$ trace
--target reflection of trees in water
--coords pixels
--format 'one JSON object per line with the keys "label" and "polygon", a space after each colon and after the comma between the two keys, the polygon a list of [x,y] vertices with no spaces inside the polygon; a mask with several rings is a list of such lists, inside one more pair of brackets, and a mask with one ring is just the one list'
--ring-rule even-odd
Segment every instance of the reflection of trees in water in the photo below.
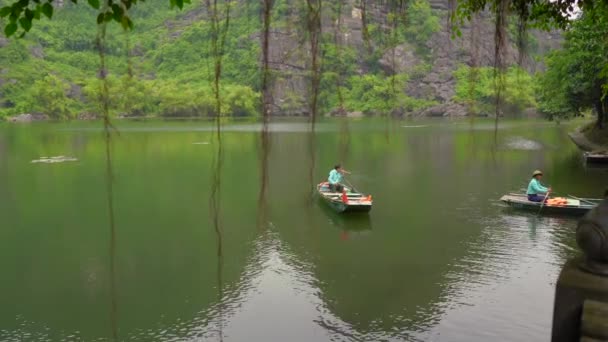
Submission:
{"label": "reflection of trees in water", "polygon": [[110,285],[111,307],[110,315],[111,321],[112,336],[114,341],[118,341],[117,316],[116,285],[115,267],[116,269],[116,236],[115,221],[113,201],[113,176],[111,150],[111,134],[110,127],[105,126],[105,143],[106,165],[106,180],[108,213],[110,236],[110,244],[109,248],[110,260]]}
{"label": "reflection of trees in water", "polygon": [[[217,296],[218,304],[218,327],[220,340],[223,340],[223,281],[222,277],[223,265],[223,228],[221,222],[221,175],[223,163],[223,154],[220,128],[219,123],[217,129],[216,151],[213,160],[212,182],[209,202],[213,228],[216,236],[216,244],[217,248],[216,252],[217,260],[217,284],[218,292]],[[220,118],[218,115],[217,119],[219,122]]]}
{"label": "reflection of trees in water", "polygon": [[349,123],[348,120],[341,120],[340,129],[338,148],[338,158],[341,163],[347,163],[350,152],[350,143],[351,139]]}
{"label": "reflection of trees in water", "polygon": [[260,230],[267,224],[269,216],[267,198],[268,194],[269,162],[269,158],[271,146],[271,138],[268,126],[268,121],[264,119],[264,122],[260,137],[261,141],[260,170],[260,188],[258,196],[258,223],[257,225]]}

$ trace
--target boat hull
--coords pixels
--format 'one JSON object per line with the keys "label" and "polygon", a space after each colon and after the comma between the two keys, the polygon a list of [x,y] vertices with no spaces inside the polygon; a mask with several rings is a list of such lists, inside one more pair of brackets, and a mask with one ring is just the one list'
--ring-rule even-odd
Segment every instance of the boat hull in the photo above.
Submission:
{"label": "boat hull", "polygon": [[316,192],[321,202],[323,202],[333,210],[338,213],[363,213],[371,211],[372,207],[372,200],[362,200],[366,197],[359,193],[348,191],[348,199],[347,203],[343,202],[341,198],[341,194],[328,192],[327,189],[326,183],[321,183],[316,187]]}
{"label": "boat hull", "polygon": [[584,155],[586,163],[593,164],[608,164],[608,154],[594,153],[586,152]]}
{"label": "boat hull", "polygon": [[589,203],[580,200],[578,205],[547,205],[549,204],[542,205],[541,203],[529,201],[525,195],[505,195],[500,200],[515,209],[532,211],[535,212],[539,212],[543,214],[569,215],[572,216],[581,216],[585,214],[597,204],[601,201],[597,199],[588,199]]}

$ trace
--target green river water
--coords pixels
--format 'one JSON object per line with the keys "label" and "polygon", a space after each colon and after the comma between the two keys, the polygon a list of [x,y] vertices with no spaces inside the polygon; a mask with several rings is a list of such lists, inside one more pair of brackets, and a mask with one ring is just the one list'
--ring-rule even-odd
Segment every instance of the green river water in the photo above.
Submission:
{"label": "green river water", "polygon": [[[211,122],[119,122],[110,142],[111,183],[106,155],[106,143],[100,123],[74,122],[0,126],[0,261],[2,272],[0,287],[0,341],[549,341],[555,281],[562,263],[577,252],[574,236],[576,218],[540,216],[508,210],[497,201],[503,194],[524,187],[534,169],[545,171],[545,181],[560,193],[589,197],[601,197],[608,178],[605,170],[584,168],[579,152],[566,135],[574,126],[538,121],[504,121],[496,138],[492,121],[436,121],[326,120],[317,124],[314,136],[305,122],[291,120],[272,123],[262,145],[260,124],[248,122],[226,122],[221,139],[221,164],[218,169],[218,145]],[[353,172],[349,179],[361,190],[373,194],[375,208],[367,215],[339,216],[311,197],[313,185],[322,180],[337,161]],[[78,161],[59,163],[31,163],[39,157],[74,156]]]}

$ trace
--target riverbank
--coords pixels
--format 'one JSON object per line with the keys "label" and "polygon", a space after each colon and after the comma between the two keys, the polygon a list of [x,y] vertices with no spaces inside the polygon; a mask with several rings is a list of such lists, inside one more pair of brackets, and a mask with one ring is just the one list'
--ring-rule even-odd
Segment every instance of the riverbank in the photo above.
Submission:
{"label": "riverbank", "polygon": [[608,128],[599,129],[595,124],[595,122],[591,122],[584,125],[580,127],[575,131],[569,134],[572,141],[581,149],[585,151],[601,151],[608,150]]}

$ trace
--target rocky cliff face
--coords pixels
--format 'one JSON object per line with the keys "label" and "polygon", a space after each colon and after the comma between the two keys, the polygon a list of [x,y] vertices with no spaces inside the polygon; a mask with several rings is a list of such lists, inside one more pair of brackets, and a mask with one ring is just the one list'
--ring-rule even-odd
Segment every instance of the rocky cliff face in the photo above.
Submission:
{"label": "rocky cliff face", "polygon": [[[430,0],[430,5],[441,21],[441,29],[432,35],[425,47],[428,54],[421,56],[415,47],[408,43],[404,43],[394,48],[381,51],[380,65],[387,74],[408,72],[411,76],[407,88],[402,90],[412,97],[436,100],[440,104],[417,113],[400,113],[404,115],[443,116],[460,116],[467,115],[467,109],[462,105],[454,102],[456,80],[453,76],[454,71],[461,65],[484,67],[494,65],[495,46],[494,41],[495,26],[490,13],[482,13],[461,28],[461,36],[453,38],[448,25],[448,0]],[[277,111],[289,115],[306,115],[308,111],[308,98],[310,93],[309,68],[309,45],[296,30],[289,28],[274,31],[270,45],[272,66],[277,76],[274,86],[274,106]],[[339,38],[340,43],[358,50],[360,64],[357,69],[361,73],[365,72],[365,56],[370,53],[363,36],[362,14],[358,1],[347,0],[340,17],[341,27]],[[536,43],[533,53],[541,55],[560,46],[561,36],[559,32],[549,32],[531,31],[530,33]],[[381,29],[387,29],[386,19],[389,11],[384,5],[368,5],[366,13],[369,25],[375,25]],[[504,54],[507,65],[516,65],[519,55],[514,42],[509,42]],[[532,72],[543,68],[542,64],[528,56],[525,60],[524,67]],[[322,27],[323,32],[335,32],[335,24],[325,16]],[[372,43],[372,50],[376,51],[382,48]],[[423,63],[426,67],[421,73],[420,68]]]}

